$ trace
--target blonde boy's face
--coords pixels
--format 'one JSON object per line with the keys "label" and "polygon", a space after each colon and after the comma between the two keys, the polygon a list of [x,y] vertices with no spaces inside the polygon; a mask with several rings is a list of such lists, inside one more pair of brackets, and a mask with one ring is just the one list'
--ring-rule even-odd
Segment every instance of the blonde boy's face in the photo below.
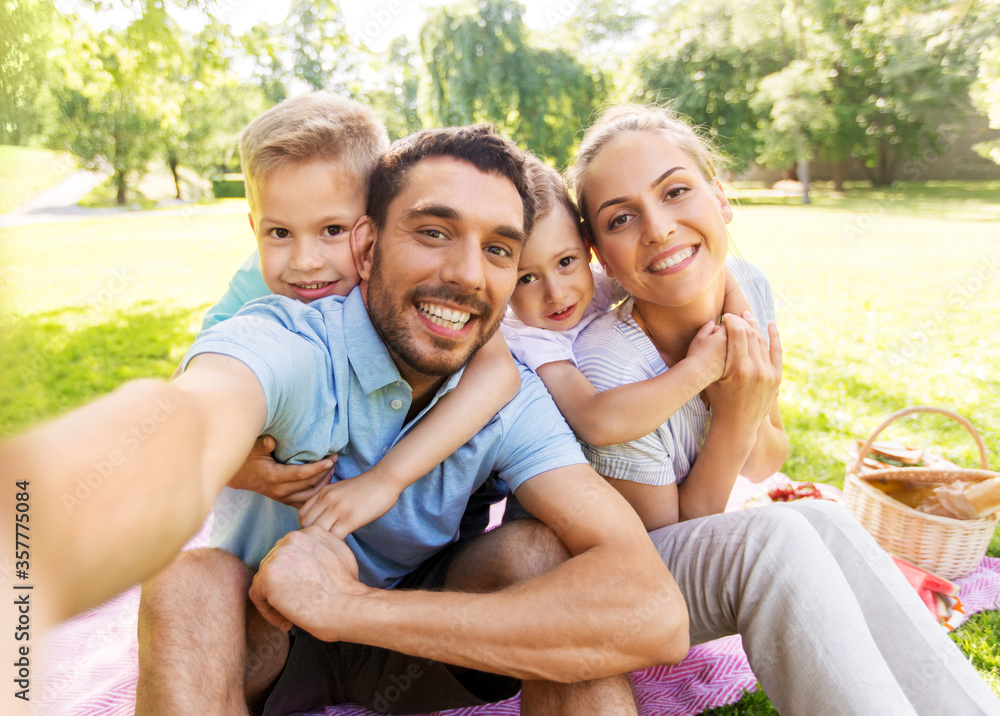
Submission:
{"label": "blonde boy's face", "polygon": [[367,186],[338,162],[316,161],[281,166],[270,173],[262,184],[255,207],[250,214],[250,222],[256,236],[263,278],[272,293],[307,302],[331,295],[346,296],[360,281],[349,243],[350,230],[365,212]]}
{"label": "blonde boy's face", "polygon": [[518,280],[509,305],[520,320],[530,326],[557,331],[569,330],[580,321],[593,296],[594,284],[590,266],[590,253],[583,243],[576,225],[566,210],[557,206],[548,215],[537,221],[521,255],[518,265]]}

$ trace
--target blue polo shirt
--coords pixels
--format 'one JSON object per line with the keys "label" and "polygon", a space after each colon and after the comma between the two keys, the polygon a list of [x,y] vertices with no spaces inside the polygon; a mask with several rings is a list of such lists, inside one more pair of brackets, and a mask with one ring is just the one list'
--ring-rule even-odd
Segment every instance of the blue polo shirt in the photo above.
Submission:
{"label": "blue polo shirt", "polygon": [[[370,468],[445,394],[456,386],[461,374],[452,375],[424,411],[408,424],[404,422],[412,400],[412,390],[401,376],[370,321],[358,288],[347,297],[329,297],[307,304],[276,295],[250,302],[236,316],[200,333],[182,366],[200,353],[219,353],[242,361],[255,373],[267,400],[267,422],[262,432],[276,439],[276,456],[281,462],[299,463],[319,460],[332,453],[338,453],[333,480],[348,479]],[[547,470],[586,462],[577,442],[539,378],[521,366],[521,391],[474,437],[440,465],[404,491],[395,506],[382,517],[356,530],[346,541],[358,559],[361,581],[371,586],[388,588],[458,536],[470,496],[492,476],[502,478],[515,492],[526,480]],[[255,568],[283,534],[299,528],[297,510],[252,492],[225,488],[216,503],[211,545],[224,548]]]}

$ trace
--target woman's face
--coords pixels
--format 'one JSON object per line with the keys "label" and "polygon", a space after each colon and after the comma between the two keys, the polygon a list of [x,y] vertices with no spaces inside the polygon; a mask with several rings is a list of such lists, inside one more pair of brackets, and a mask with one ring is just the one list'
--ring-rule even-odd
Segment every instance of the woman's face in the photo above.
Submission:
{"label": "woman's face", "polygon": [[675,146],[667,136],[653,131],[633,131],[617,137],[605,146],[592,163],[586,186],[586,203],[598,255],[609,276],[615,277],[636,300],[667,306],[685,306],[724,282],[724,264],[728,247],[727,223],[732,219],[732,210],[718,181],[707,181],[690,155]]}

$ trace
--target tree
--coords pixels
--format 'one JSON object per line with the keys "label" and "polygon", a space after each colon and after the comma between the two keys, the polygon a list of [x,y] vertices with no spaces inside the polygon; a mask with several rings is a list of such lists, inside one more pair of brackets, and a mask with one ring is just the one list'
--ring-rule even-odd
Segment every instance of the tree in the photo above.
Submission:
{"label": "tree", "polygon": [[759,133],[761,150],[758,160],[765,164],[787,164],[793,161],[797,166],[799,179],[803,186],[803,203],[810,203],[809,163],[814,159],[817,146],[822,144],[824,136],[836,126],[837,118],[824,96],[832,88],[829,73],[812,66],[803,60],[795,60],[785,68],[762,79],[751,105],[766,118]]}
{"label": "tree", "polygon": [[191,40],[185,42],[167,79],[161,99],[161,124],[158,136],[165,161],[173,176],[176,198],[183,199],[179,172],[180,166],[186,166],[202,176],[215,177],[225,173],[232,162],[236,148],[235,135],[267,106],[263,91],[259,87],[248,86],[230,69],[238,44],[226,27],[211,17],[202,30]]}
{"label": "tree", "polygon": [[[394,140],[408,135],[424,126],[420,111],[419,89],[420,85],[419,66],[420,56],[404,34],[392,41],[383,55],[377,59],[379,70],[379,84],[365,92],[365,99],[370,105],[384,120],[390,139]],[[374,57],[372,65],[376,64]]]}
{"label": "tree", "polygon": [[50,0],[6,0],[0,3],[0,144],[22,144],[39,132],[42,122],[38,105],[38,97],[49,76],[47,55],[52,45],[54,9]]}
{"label": "tree", "polygon": [[759,113],[751,105],[758,84],[764,76],[780,70],[789,54],[780,11],[780,3],[752,3],[741,1],[716,0],[712,2],[669,7],[659,20],[657,29],[638,52],[636,70],[640,83],[639,100],[667,104],[705,129],[732,158],[736,169],[743,168],[757,157],[760,147],[757,132]]}
{"label": "tree", "polygon": [[96,168],[106,166],[112,170],[118,204],[126,204],[128,186],[144,169],[158,146],[155,139],[161,127],[159,104],[162,95],[164,63],[174,48],[172,23],[155,9],[153,18],[145,14],[123,30],[111,29],[95,33],[71,17],[65,18],[63,45],[65,52],[60,63],[62,80],[52,93],[62,118],[50,138],[77,156],[85,166]]}
{"label": "tree", "polygon": [[360,49],[353,44],[348,34],[338,4],[332,0],[294,0],[285,21],[275,25],[259,24],[253,27],[239,39],[245,55],[252,61],[251,76],[257,79],[269,103],[274,105],[299,89],[324,89],[347,94],[358,94],[360,90],[358,66]]}
{"label": "tree", "polygon": [[491,121],[513,139],[562,165],[568,161],[578,131],[604,97],[603,85],[569,51],[562,49],[541,49],[530,44],[522,18],[523,6],[512,0],[480,0],[474,4],[438,9],[429,16],[420,33],[421,52],[428,71],[427,106],[434,122],[447,125]]}
{"label": "tree", "polygon": [[[1000,38],[992,38],[982,55],[979,75],[973,90],[973,98],[979,108],[989,116],[990,127],[994,129],[1000,129]],[[1000,139],[978,144],[975,148],[981,154],[1000,164]]]}

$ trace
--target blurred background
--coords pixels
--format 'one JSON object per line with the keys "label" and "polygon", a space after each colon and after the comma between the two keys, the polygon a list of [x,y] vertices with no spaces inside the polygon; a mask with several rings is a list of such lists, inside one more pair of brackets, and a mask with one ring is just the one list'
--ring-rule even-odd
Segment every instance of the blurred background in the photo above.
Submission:
{"label": "blurred background", "polygon": [[[396,138],[423,127],[491,120],[513,138],[562,169],[570,159],[584,127],[603,104],[629,100],[668,102],[714,135],[731,156],[733,176],[772,182],[784,178],[829,181],[834,192],[853,180],[886,187],[899,180],[1000,179],[1000,133],[988,127],[1000,125],[1000,4],[995,0],[863,2],[856,0],[712,0],[660,3],[611,0],[467,0],[458,3],[389,1],[354,3],[314,0],[3,0],[0,9],[0,144],[65,150],[83,165],[109,173],[114,202],[128,204],[147,171],[165,172],[172,181],[174,198],[185,200],[240,172],[234,136],[252,117],[287,96],[318,88],[344,93],[373,105]],[[219,183],[216,193],[240,190]]]}

